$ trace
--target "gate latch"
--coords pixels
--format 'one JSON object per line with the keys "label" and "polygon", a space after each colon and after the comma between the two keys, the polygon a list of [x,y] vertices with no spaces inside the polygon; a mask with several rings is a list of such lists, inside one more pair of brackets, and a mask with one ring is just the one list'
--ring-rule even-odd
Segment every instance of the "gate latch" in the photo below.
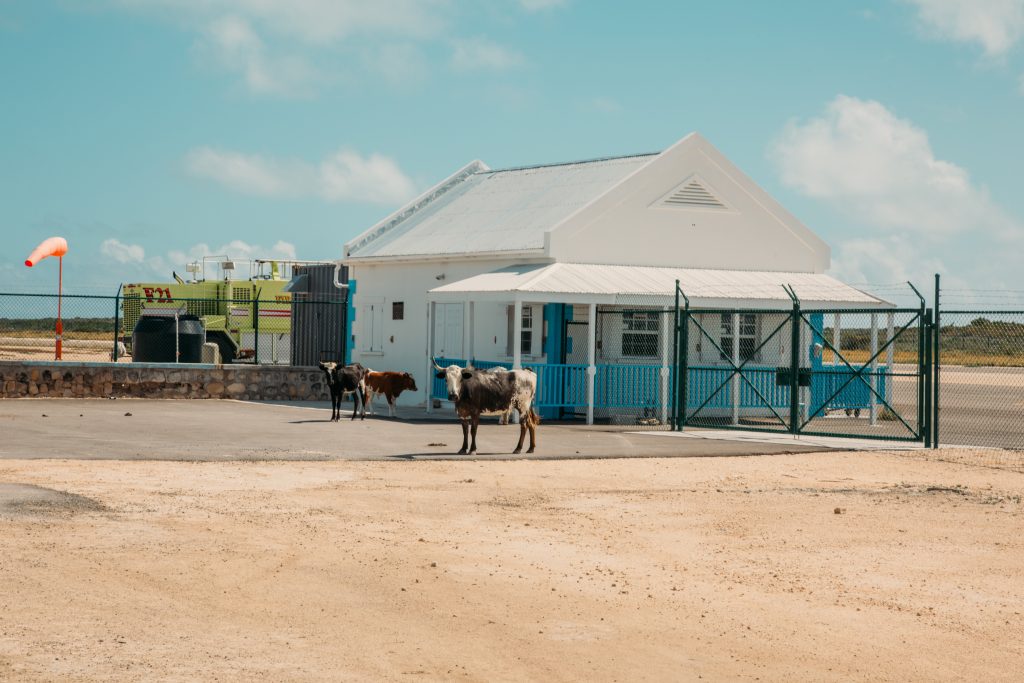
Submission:
{"label": "gate latch", "polygon": [[[776,367],[776,386],[791,386],[792,378],[792,369],[789,367]],[[797,380],[800,387],[811,387],[811,382],[812,370],[809,368],[799,368]]]}

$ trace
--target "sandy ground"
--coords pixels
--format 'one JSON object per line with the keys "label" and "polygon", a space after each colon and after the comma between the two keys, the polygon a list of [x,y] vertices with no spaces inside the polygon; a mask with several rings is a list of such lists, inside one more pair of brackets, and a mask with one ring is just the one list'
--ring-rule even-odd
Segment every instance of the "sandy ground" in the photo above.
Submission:
{"label": "sandy ground", "polygon": [[535,680],[539,681],[736,680],[1019,680],[1024,653],[1024,542],[1022,538],[1024,473],[930,460],[928,455],[873,452],[702,458],[531,461],[307,462],[204,462],[4,460],[0,468],[0,680]]}

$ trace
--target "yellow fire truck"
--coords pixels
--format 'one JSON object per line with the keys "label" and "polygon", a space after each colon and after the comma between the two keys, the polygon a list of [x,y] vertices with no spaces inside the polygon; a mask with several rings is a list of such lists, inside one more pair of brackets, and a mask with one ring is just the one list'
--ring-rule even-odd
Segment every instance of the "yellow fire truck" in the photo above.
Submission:
{"label": "yellow fire truck", "polygon": [[209,256],[186,265],[187,280],[174,273],[174,283],[124,283],[121,289],[123,320],[121,336],[131,354],[132,332],[141,317],[151,315],[194,315],[202,321],[206,334],[206,341],[216,343],[223,363],[238,362],[258,362],[264,364],[288,364],[290,355],[292,295],[288,288],[294,267],[324,262],[258,259],[249,262],[248,279],[233,279],[236,263],[226,256]]}

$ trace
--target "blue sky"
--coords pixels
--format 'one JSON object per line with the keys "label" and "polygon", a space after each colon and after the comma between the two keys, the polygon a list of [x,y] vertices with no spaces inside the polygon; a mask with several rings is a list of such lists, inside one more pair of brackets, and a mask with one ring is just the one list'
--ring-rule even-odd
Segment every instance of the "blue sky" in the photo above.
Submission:
{"label": "blue sky", "polygon": [[73,290],[112,293],[121,280],[164,280],[194,255],[228,250],[235,258],[280,255],[309,259],[338,258],[343,244],[412,196],[477,157],[494,168],[661,150],[691,131],[699,131],[833,247],[833,273],[850,282],[892,283],[911,278],[928,287],[930,274],[939,270],[952,288],[1022,289],[1019,263],[1024,237],[1024,0],[879,0],[872,2],[620,2],[593,0],[291,0],[130,0],[45,2],[0,0],[0,228],[6,257],[0,265],[0,289],[41,291],[52,285],[47,273],[20,265],[35,243],[52,234],[69,238],[66,279]]}

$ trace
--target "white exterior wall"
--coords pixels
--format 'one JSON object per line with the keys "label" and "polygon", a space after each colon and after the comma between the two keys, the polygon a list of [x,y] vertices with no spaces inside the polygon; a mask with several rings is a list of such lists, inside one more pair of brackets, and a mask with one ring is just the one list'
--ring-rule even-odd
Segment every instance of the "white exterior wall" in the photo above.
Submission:
{"label": "white exterior wall", "polygon": [[[374,370],[410,372],[417,383],[418,392],[404,392],[399,399],[401,405],[425,405],[431,377],[424,376],[427,359],[429,335],[433,330],[427,328],[427,291],[442,284],[520,263],[521,259],[502,261],[493,260],[395,263],[391,264],[350,264],[349,278],[357,283],[352,303],[356,317],[352,324],[352,360]],[[511,358],[506,355],[507,337],[507,313],[505,303],[478,303],[474,305],[474,339],[469,340],[470,319],[468,303],[464,302],[462,358],[467,358],[471,349],[476,359],[507,362],[511,368]],[[367,333],[364,306],[369,303],[380,304],[383,315],[380,334],[382,341],[381,351],[364,351]],[[535,311],[535,349],[541,351],[542,306],[538,305]],[[391,320],[392,302],[404,302],[404,320]],[[544,361],[543,355],[523,355],[527,361]],[[443,273],[444,280],[436,279]]]}

